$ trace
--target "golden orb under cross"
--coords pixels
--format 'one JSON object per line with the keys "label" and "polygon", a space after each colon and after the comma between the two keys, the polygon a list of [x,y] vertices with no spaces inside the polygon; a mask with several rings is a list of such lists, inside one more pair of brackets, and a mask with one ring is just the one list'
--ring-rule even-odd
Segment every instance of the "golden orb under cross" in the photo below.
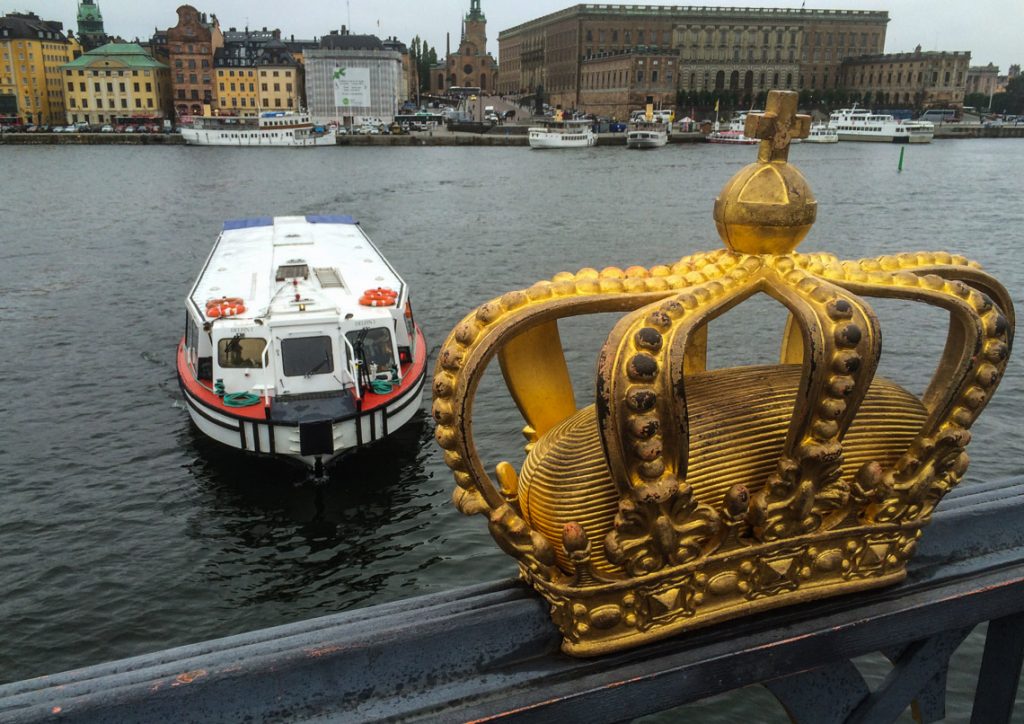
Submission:
{"label": "golden orb under cross", "polygon": [[797,113],[797,92],[772,90],[768,96],[765,111],[747,115],[745,135],[761,139],[757,161],[738,172],[723,188],[714,205],[714,217],[720,236],[727,247],[734,252],[753,254],[785,254],[794,250],[808,233],[816,218],[817,203],[806,179],[796,167],[787,162],[792,139],[808,137],[811,117]]}

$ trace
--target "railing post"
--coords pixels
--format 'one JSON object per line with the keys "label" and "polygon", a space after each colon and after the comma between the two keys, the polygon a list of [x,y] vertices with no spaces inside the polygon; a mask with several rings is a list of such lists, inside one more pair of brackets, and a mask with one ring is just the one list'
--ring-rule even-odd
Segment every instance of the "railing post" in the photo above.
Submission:
{"label": "railing post", "polygon": [[990,621],[988,628],[971,721],[972,724],[996,724],[1009,723],[1012,715],[1024,656],[1024,613],[1018,613]]}
{"label": "railing post", "polygon": [[895,664],[894,668],[879,687],[861,703],[845,724],[862,724],[895,721],[934,677],[948,667],[949,658],[970,632],[971,628],[943,632],[910,645]]}
{"label": "railing post", "polygon": [[844,721],[871,692],[854,664],[847,659],[837,663],[809,670],[790,676],[766,682],[765,686],[783,706],[794,724],[838,724]]}

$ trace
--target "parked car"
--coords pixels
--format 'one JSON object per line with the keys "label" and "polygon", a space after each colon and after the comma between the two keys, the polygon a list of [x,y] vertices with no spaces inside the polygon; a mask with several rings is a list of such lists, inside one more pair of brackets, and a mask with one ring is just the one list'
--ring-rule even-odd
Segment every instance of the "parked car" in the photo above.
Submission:
{"label": "parked car", "polygon": [[101,133],[111,133],[115,130],[114,129],[111,125],[107,124],[108,125],[103,125],[100,130]]}
{"label": "parked car", "polygon": [[131,125],[127,125],[124,129],[125,134],[126,133],[134,133],[136,130],[135,126]]}

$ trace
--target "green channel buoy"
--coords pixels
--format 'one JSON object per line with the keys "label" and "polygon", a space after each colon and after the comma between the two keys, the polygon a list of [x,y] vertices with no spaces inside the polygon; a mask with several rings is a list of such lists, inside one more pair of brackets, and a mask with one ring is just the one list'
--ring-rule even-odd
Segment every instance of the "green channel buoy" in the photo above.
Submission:
{"label": "green channel buoy", "polygon": [[898,171],[902,172],[904,163],[904,159],[905,147],[900,147],[900,153],[898,167]]}

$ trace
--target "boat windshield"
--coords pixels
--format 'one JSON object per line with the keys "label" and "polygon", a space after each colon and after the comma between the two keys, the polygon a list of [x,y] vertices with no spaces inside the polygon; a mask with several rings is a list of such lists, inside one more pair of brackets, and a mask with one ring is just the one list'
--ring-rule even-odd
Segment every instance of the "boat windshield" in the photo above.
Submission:
{"label": "boat windshield", "polygon": [[281,347],[284,375],[290,377],[307,377],[334,373],[333,351],[330,337],[324,336],[285,339],[281,341]]}
{"label": "boat windshield", "polygon": [[218,343],[218,366],[223,369],[254,368],[263,368],[262,358],[267,343],[266,339],[249,337],[240,334],[226,339],[221,339]]}
{"label": "boat windshield", "polygon": [[365,329],[347,333],[347,337],[357,357],[370,368],[371,374],[381,371],[390,370],[396,367],[391,331],[382,327]]}

